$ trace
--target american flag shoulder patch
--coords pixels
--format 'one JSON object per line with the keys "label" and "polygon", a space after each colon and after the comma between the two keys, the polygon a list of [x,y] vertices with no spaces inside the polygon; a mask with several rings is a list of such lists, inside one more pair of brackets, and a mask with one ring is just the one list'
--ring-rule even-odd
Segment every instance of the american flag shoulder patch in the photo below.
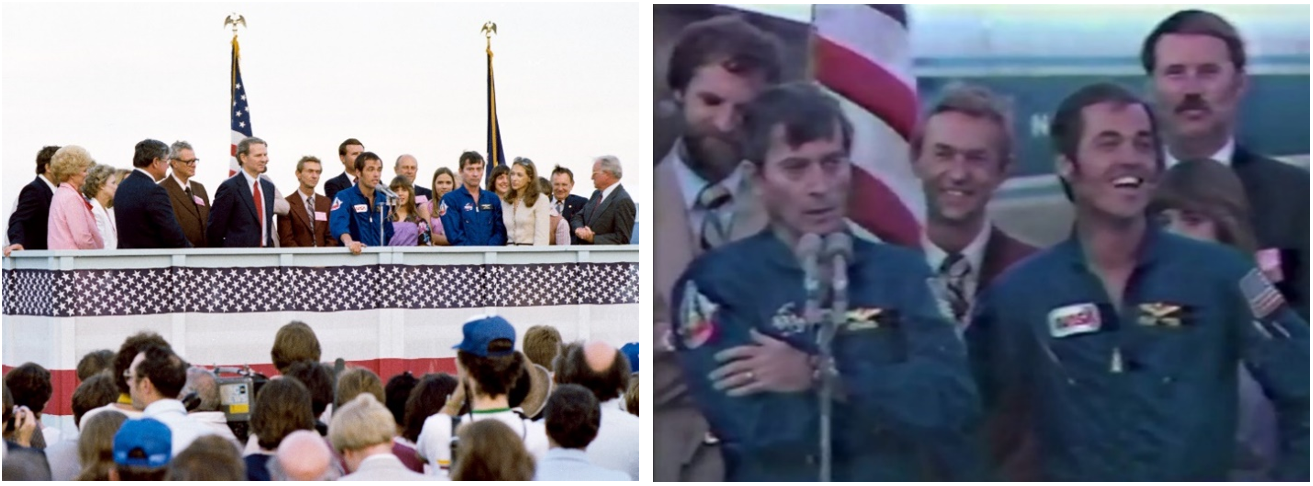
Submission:
{"label": "american flag shoulder patch", "polygon": [[1282,307],[1286,303],[1280,293],[1266,277],[1257,269],[1253,269],[1240,280],[1239,286],[1254,315],[1258,319],[1265,319]]}

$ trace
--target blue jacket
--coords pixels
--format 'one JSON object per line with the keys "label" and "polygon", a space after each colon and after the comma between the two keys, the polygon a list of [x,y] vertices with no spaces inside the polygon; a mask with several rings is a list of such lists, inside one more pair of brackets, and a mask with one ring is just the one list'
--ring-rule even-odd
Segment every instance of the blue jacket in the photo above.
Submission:
{"label": "blue jacket", "polygon": [[[940,312],[927,284],[930,273],[922,257],[910,250],[857,240],[849,270],[850,311],[834,342],[836,364],[847,399],[835,401],[832,418],[835,481],[909,481],[924,478],[924,445],[961,439],[979,417],[978,398],[968,369],[966,352],[950,321]],[[722,350],[751,343],[749,331],[754,329],[814,355],[816,330],[801,324],[801,309],[805,304],[804,275],[790,249],[768,230],[753,237],[723,246],[695,260],[676,284],[673,295],[683,300],[673,320],[675,339],[686,381],[699,407],[722,444],[728,481],[816,481],[819,473],[819,407],[816,392],[764,393],[734,399],[715,389],[707,375],[719,366],[713,356]]]}
{"label": "blue jacket", "polygon": [[386,204],[386,196],[379,192],[374,192],[374,203],[370,204],[357,185],[339,191],[333,201],[330,212],[330,229],[333,239],[340,243],[342,234],[350,234],[353,240],[363,243],[367,246],[384,246],[384,242],[391,240],[394,230],[390,221],[391,209],[385,205],[383,215],[384,240],[379,242],[379,217],[378,204]]}
{"label": "blue jacket", "polygon": [[1307,325],[1280,300],[1280,295],[1261,277],[1250,258],[1225,246],[1186,239],[1153,227],[1148,230],[1120,306],[1115,305],[1087,263],[1080,242],[1074,237],[1013,267],[979,297],[966,336],[986,412],[1022,416],[1035,437],[1042,479],[1052,481],[1226,481],[1236,453],[1238,363],[1243,362],[1271,398],[1279,416],[1282,456],[1273,473],[1275,479],[1309,480],[1309,336]]}
{"label": "blue jacket", "polygon": [[507,236],[500,199],[492,191],[480,190],[479,203],[475,203],[472,195],[465,186],[461,186],[445,194],[442,199],[440,209],[441,219],[448,242],[453,246],[502,246],[506,244]]}

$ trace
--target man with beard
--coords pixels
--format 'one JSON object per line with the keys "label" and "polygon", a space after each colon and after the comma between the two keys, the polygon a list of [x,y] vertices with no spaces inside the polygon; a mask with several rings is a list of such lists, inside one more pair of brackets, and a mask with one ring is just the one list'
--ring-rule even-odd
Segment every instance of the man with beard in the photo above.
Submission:
{"label": "man with beard", "polygon": [[[811,481],[820,477],[819,386],[826,375],[836,382],[832,405],[832,479],[838,481],[907,481],[923,479],[921,446],[959,442],[979,416],[979,408],[964,349],[950,321],[940,313],[928,284],[931,271],[913,250],[851,238],[845,220],[853,168],[849,157],[854,129],[835,101],[810,84],[798,83],[772,88],[750,103],[743,118],[745,159],[753,164],[752,183],[756,192],[773,195],[760,201],[769,216],[769,226],[757,234],[706,253],[694,261],[674,287],[682,302],[673,320],[680,364],[694,399],[722,443],[728,481]],[[849,239],[851,254],[846,260],[849,310],[834,320],[833,364],[827,364],[819,355],[816,313],[805,312],[809,295],[803,266],[794,252],[805,234]],[[820,266],[833,268],[828,258]]]}
{"label": "man with beard", "polygon": [[659,481],[722,481],[724,473],[716,438],[710,435],[707,423],[692,403],[669,343],[668,294],[678,276],[695,257],[720,244],[755,234],[765,227],[765,216],[748,187],[739,167],[742,158],[734,135],[744,106],[767,87],[780,81],[782,59],[777,40],[738,17],[722,16],[689,24],[682,32],[669,61],[667,80],[683,115],[684,134],[654,169],[655,225],[656,294],[654,355],[655,377],[654,480]]}
{"label": "man with beard", "polygon": [[1161,22],[1145,40],[1141,55],[1142,63],[1151,80],[1158,111],[1164,121],[1168,167],[1180,160],[1211,159],[1231,166],[1244,185],[1250,203],[1252,223],[1261,248],[1257,257],[1261,268],[1281,277],[1274,282],[1287,301],[1306,321],[1309,317],[1309,174],[1306,170],[1259,155],[1250,148],[1238,144],[1235,138],[1237,110],[1248,85],[1244,44],[1234,26],[1218,15],[1201,10],[1186,10],[1175,13]]}
{"label": "man with beard", "polygon": [[1021,412],[1008,404],[1025,403],[1029,409],[1021,419],[1036,436],[1041,481],[1226,481],[1235,453],[1238,361],[1242,361],[1259,381],[1279,413],[1282,458],[1273,475],[1279,480],[1309,480],[1309,336],[1307,324],[1295,314],[1252,262],[1252,257],[1224,247],[1170,234],[1149,222],[1145,211],[1163,164],[1159,133],[1149,106],[1123,87],[1097,83],[1083,88],[1063,100],[1052,120],[1050,134],[1057,155],[1056,169],[1076,208],[1076,224],[1069,239],[1016,265],[978,298],[966,337],[987,415],[1015,416]]}

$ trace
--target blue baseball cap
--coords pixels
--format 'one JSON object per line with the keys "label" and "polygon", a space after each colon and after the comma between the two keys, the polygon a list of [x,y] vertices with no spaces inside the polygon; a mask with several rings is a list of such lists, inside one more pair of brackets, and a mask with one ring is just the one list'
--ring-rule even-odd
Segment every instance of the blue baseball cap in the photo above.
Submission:
{"label": "blue baseball cap", "polygon": [[637,373],[639,370],[639,343],[634,342],[632,343],[628,343],[623,346],[620,351],[627,359],[629,363],[631,373]]}
{"label": "blue baseball cap", "polygon": [[[172,437],[170,429],[160,421],[150,418],[128,419],[115,435],[113,445],[113,458],[116,465],[141,467],[151,469],[166,467],[171,459]],[[140,454],[131,454],[137,450],[141,450]]]}
{"label": "blue baseball cap", "polygon": [[[516,337],[516,332],[513,326],[501,316],[477,316],[466,322],[463,327],[463,339],[454,349],[482,357],[501,357],[513,354]],[[511,345],[507,349],[494,352],[489,350],[489,345],[494,341],[499,339],[508,339]]]}

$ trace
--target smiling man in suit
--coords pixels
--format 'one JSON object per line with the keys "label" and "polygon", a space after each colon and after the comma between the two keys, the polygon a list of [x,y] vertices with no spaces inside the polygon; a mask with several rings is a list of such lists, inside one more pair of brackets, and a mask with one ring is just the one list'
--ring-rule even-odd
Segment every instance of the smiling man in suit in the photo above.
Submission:
{"label": "smiling man in suit", "polygon": [[210,209],[210,200],[207,192],[202,184],[193,180],[199,160],[195,155],[192,147],[187,141],[178,141],[170,146],[169,159],[172,175],[159,183],[169,194],[175,217],[184,234],[193,247],[201,248],[209,246],[205,231]]}
{"label": "smiling man in suit", "polygon": [[[589,199],[572,194],[574,183],[573,174],[570,169],[558,165],[552,170],[551,188],[551,204],[566,222],[572,221],[575,214],[582,210],[587,203]],[[571,244],[578,244],[578,235],[571,234]]]}
{"label": "smiling man in suit", "polygon": [[47,248],[47,238],[49,211],[54,192],[53,175],[50,169],[50,162],[54,153],[61,147],[55,146],[45,146],[37,154],[37,177],[21,190],[15,212],[10,216],[8,230],[9,245],[4,248],[3,254],[7,257],[14,250],[38,250]]}
{"label": "smiling man in suit", "polygon": [[269,159],[266,142],[256,137],[249,137],[238,143],[237,156],[242,171],[222,183],[218,188],[210,214],[206,231],[211,247],[273,247],[274,186],[269,180],[258,177],[266,168]]}
{"label": "smiling man in suit", "polygon": [[633,201],[620,183],[622,168],[617,157],[608,155],[597,158],[593,166],[592,179],[596,189],[584,209],[572,217],[571,227],[581,244],[608,245],[629,245],[636,214],[636,207]]}
{"label": "smiling man in suit", "polygon": [[169,146],[158,140],[146,139],[136,145],[133,159],[134,171],[121,182],[115,195],[115,216],[118,232],[118,249],[144,248],[184,248],[192,246],[179,225],[167,190],[157,183],[167,176]]}
{"label": "smiling man in suit", "polygon": [[336,246],[336,240],[330,236],[328,216],[332,202],[327,198],[314,192],[322,171],[322,164],[318,158],[311,156],[304,156],[297,162],[296,175],[300,184],[299,190],[285,198],[291,209],[288,215],[277,216],[280,247],[317,247]]}
{"label": "smiling man in suit", "polygon": [[351,187],[355,185],[360,175],[355,168],[355,160],[364,150],[363,144],[355,138],[350,138],[343,141],[339,146],[339,157],[344,167],[344,173],[329,180],[325,184],[325,196],[331,200],[335,197],[336,193]]}

